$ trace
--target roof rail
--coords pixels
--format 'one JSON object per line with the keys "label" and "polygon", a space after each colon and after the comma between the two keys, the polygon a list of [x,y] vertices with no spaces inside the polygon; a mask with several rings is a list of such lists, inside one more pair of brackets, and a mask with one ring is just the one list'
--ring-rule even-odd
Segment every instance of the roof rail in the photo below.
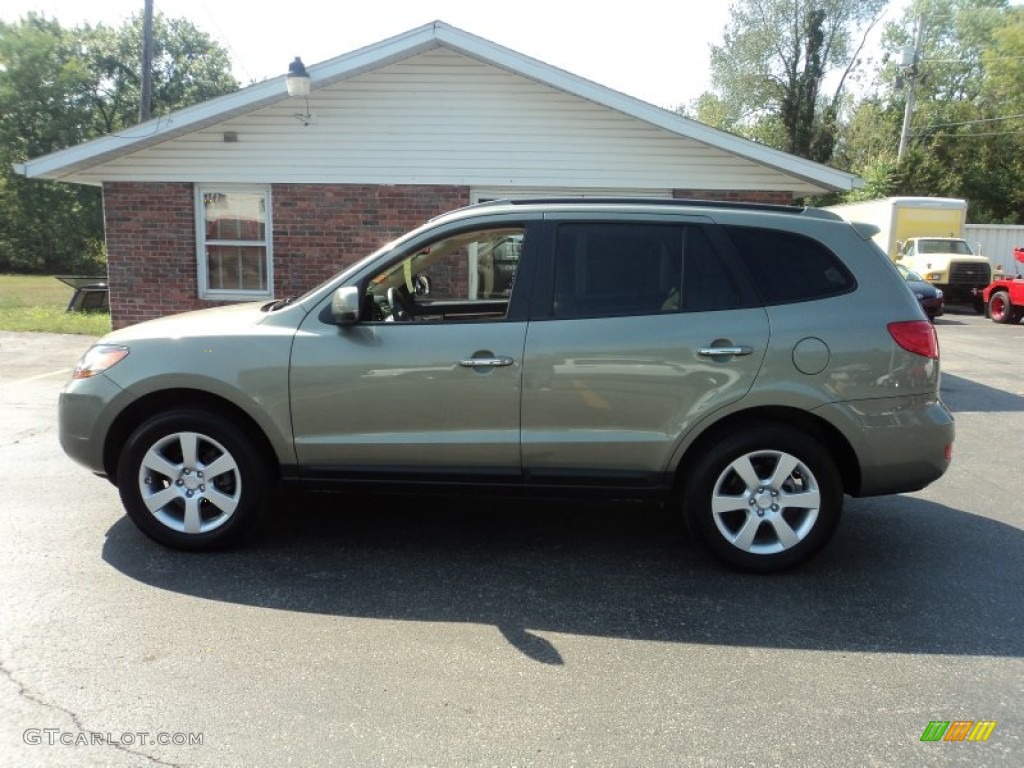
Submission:
{"label": "roof rail", "polygon": [[475,204],[467,207],[474,208],[480,206],[502,205],[561,204],[605,205],[628,204],[651,205],[673,207],[722,207],[794,213],[801,213],[807,209],[802,206],[743,201],[677,198],[643,197],[579,197],[554,196],[550,197],[508,198],[492,200]]}
{"label": "roof rail", "polygon": [[745,201],[673,198],[637,197],[587,197],[553,196],[551,197],[507,198],[488,200],[466,206],[458,210],[467,210],[506,205],[643,205],[647,206],[725,208],[740,210],[751,210],[796,215],[804,215],[833,220],[841,220],[840,216],[834,212],[812,207]]}

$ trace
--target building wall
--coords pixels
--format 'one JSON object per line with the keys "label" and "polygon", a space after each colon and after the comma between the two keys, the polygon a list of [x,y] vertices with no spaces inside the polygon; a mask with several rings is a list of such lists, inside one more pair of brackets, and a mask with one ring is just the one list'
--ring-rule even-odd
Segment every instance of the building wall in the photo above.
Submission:
{"label": "building wall", "polygon": [[[272,203],[275,296],[285,296],[300,293],[431,217],[470,203],[470,187],[452,185],[273,184]],[[160,316],[227,303],[199,299],[193,184],[174,182],[113,182],[104,184],[104,206],[112,324],[115,329]],[[672,191],[675,198],[720,199],[791,204],[792,192],[676,190]]]}
{"label": "building wall", "polygon": [[[130,180],[257,184],[271,183],[446,184],[454,180],[475,187],[499,186],[533,188],[564,186],[617,189],[672,188],[683,178],[690,187],[708,190],[784,190],[804,196],[826,192],[827,186],[802,178],[800,174],[724,150],[683,133],[710,130],[648,105],[658,119],[677,121],[682,134],[445,48],[436,49],[320,87],[309,96],[310,125],[303,125],[294,115],[306,110],[306,102],[295,98],[226,118],[218,117],[213,125],[154,143],[74,174],[79,183]],[[760,146],[734,138],[756,154]],[[793,164],[807,163],[790,155]]]}
{"label": "building wall", "polygon": [[163,183],[122,182],[104,185],[103,194],[110,308],[113,328],[117,329],[140,321],[197,307],[196,230],[194,211],[193,185],[189,183]]}
{"label": "building wall", "polygon": [[446,185],[415,186],[274,184],[272,188],[275,295],[285,296],[304,292],[349,264],[365,256],[391,240],[437,215],[469,204],[469,187]]}

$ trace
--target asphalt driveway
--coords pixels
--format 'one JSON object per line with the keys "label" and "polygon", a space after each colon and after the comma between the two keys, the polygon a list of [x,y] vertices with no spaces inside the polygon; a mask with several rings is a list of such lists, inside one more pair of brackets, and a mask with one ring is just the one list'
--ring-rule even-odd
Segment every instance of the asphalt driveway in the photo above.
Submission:
{"label": "asphalt driveway", "polygon": [[[262,540],[243,550],[205,556],[167,551],[146,540],[123,516],[115,488],[64,458],[55,439],[56,396],[88,338],[0,332],[0,459],[4,478],[0,518],[0,764],[31,766],[103,765],[580,766],[1020,765],[1024,756],[1024,513],[1020,434],[1024,434],[1024,326],[1000,327],[976,316],[953,314],[937,322],[944,359],[943,395],[957,416],[955,464],[946,477],[920,493],[851,501],[832,546],[808,566],[782,576],[760,577],[728,572],[687,540],[672,514],[644,504],[550,503],[452,498],[439,509],[426,500],[306,495],[289,499]],[[986,742],[921,742],[929,722],[995,721]]]}

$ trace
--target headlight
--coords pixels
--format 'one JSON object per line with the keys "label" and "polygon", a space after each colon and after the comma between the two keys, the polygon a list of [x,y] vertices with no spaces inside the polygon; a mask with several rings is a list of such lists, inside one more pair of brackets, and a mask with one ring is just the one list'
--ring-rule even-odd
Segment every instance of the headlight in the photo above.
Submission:
{"label": "headlight", "polygon": [[84,354],[75,367],[72,379],[86,379],[104,372],[122,360],[130,353],[128,347],[108,344],[99,344],[92,347]]}
{"label": "headlight", "polygon": [[930,272],[925,275],[925,279],[929,281],[936,281],[941,280],[942,276],[942,272]]}

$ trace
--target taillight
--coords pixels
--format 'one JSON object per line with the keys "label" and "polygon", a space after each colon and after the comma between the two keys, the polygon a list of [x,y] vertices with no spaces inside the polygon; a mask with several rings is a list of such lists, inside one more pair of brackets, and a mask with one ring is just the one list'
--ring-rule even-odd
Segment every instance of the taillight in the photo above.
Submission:
{"label": "taillight", "polygon": [[889,323],[888,329],[891,336],[900,347],[912,353],[933,359],[939,359],[938,341],[934,326],[927,320]]}

